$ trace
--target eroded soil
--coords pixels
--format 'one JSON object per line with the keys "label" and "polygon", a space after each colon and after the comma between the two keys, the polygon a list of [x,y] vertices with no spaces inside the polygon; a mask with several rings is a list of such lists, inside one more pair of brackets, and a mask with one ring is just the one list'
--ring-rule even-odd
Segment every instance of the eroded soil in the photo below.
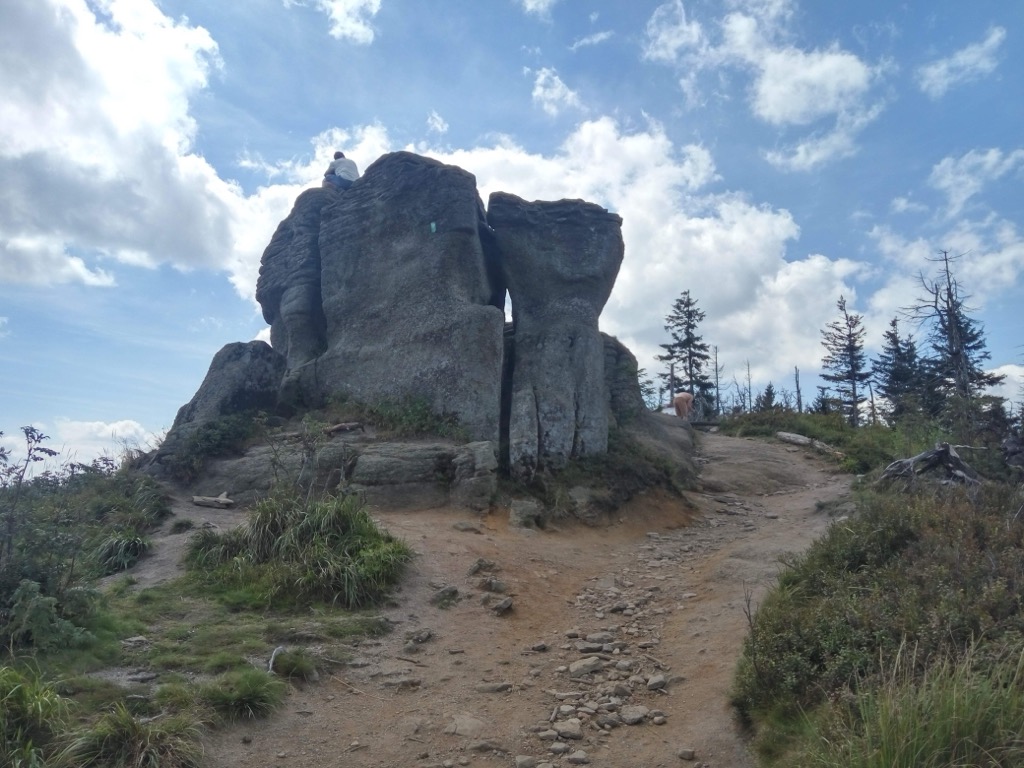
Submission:
{"label": "eroded soil", "polygon": [[[443,509],[412,513],[376,511],[375,518],[414,547],[418,556],[393,606],[384,610],[395,631],[352,648],[354,662],[326,673],[318,683],[292,687],[283,709],[270,720],[246,723],[216,732],[206,744],[208,765],[218,768],[300,767],[511,766],[588,764],[595,766],[753,766],[728,705],[728,690],[747,624],[744,610],[748,597],[755,604],[776,573],[780,556],[803,549],[823,532],[832,518],[817,506],[848,496],[850,481],[807,450],[772,442],[699,434],[698,451],[703,489],[681,500],[653,494],[633,501],[614,525],[600,530],[564,523],[542,530],[509,528],[504,513],[476,516],[463,510]],[[175,556],[169,545],[135,576],[145,585],[175,575]],[[448,607],[433,606],[430,599],[444,586],[457,586],[460,599]],[[190,517],[231,524],[238,514],[191,509]],[[569,666],[589,657],[598,670],[573,679]],[[492,607],[510,595],[513,607],[500,615]],[[628,714],[641,719],[634,725],[616,724]]]}

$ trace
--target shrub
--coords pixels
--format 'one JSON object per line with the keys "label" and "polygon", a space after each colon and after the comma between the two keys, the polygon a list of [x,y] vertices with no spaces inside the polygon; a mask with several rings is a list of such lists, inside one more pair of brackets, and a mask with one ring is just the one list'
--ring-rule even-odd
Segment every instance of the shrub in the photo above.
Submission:
{"label": "shrub", "polygon": [[74,737],[61,758],[64,765],[86,768],[93,766],[108,768],[199,768],[202,756],[200,724],[188,716],[180,715],[144,722],[133,715],[124,705],[119,703],[112,711],[104,714],[92,725]]}
{"label": "shrub", "polygon": [[971,671],[986,676],[1005,674],[993,665],[1007,647],[1019,649],[1024,625],[1024,521],[1018,518],[1022,492],[993,486],[967,495],[961,490],[942,489],[931,495],[864,495],[858,516],[835,525],[801,556],[790,559],[754,617],[736,673],[732,698],[741,716],[754,724],[791,722],[809,713],[833,723],[831,712],[852,696],[854,700],[892,686],[883,660],[898,657],[905,646],[915,651],[901,660],[900,683],[904,688],[952,676],[956,665],[969,656]]}
{"label": "shrub", "polygon": [[172,478],[183,483],[189,483],[197,478],[210,458],[238,454],[259,429],[258,420],[251,414],[232,414],[212,421],[201,423],[183,439],[183,443],[168,460],[168,469]]}

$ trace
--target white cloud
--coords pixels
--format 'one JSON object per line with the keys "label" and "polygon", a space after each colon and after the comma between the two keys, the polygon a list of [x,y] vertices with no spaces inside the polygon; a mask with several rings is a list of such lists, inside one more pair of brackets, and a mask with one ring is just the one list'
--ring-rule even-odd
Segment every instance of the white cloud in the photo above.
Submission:
{"label": "white cloud", "polygon": [[959,158],[947,157],[934,166],[928,180],[929,184],[946,195],[948,207],[947,216],[954,217],[960,214],[968,200],[981,192],[986,184],[996,180],[1007,174],[1024,167],[1024,149],[1018,149],[1005,154],[997,147],[982,151],[973,149]]}
{"label": "white cloud", "polygon": [[858,150],[856,139],[863,130],[881,114],[883,106],[879,104],[867,110],[841,113],[837,116],[835,127],[823,134],[813,134],[803,139],[796,144],[781,150],[768,151],[764,155],[768,161],[780,169],[792,171],[810,171],[827,163],[854,155]]}
{"label": "white cloud", "polygon": [[923,204],[915,202],[904,196],[898,196],[890,202],[890,210],[895,213],[924,213],[928,211],[928,207]]}
{"label": "white cloud", "polygon": [[1019,412],[1024,402],[1024,366],[1011,364],[996,367],[986,372],[1005,377],[1002,383],[990,389],[990,393],[1003,398],[1011,403],[1015,403]]}
{"label": "white cloud", "polygon": [[998,64],[998,52],[1006,37],[1006,30],[1002,27],[991,27],[984,41],[969,45],[955,52],[949,57],[932,62],[919,68],[917,72],[918,84],[922,91],[932,99],[938,99],[954,86],[977,80],[993,72]]}
{"label": "white cloud", "polygon": [[371,44],[375,37],[375,30],[370,23],[381,7],[381,0],[310,0],[304,3],[297,0],[284,0],[284,6],[306,5],[310,2],[319,10],[328,16],[330,23],[329,34],[334,38],[365,45]]}
{"label": "white cloud", "polygon": [[427,119],[428,130],[441,134],[448,132],[449,124],[435,111],[431,111]]}
{"label": "white cloud", "polygon": [[556,116],[567,108],[582,109],[582,104],[577,93],[569,88],[560,78],[555,70],[550,68],[543,68],[536,73],[532,95],[533,102],[539,106],[550,116]]}
{"label": "white cloud", "polygon": [[[57,452],[57,456],[30,466],[30,474],[36,475],[45,470],[56,470],[69,463],[89,464],[95,459],[108,456],[118,462],[128,450],[140,449],[146,451],[156,447],[162,437],[149,431],[133,420],[122,420],[114,422],[80,421],[61,418],[52,426],[39,422],[31,424],[48,438],[42,443],[43,447]],[[0,436],[0,446],[9,452],[12,462],[24,461],[26,445],[21,429]]]}
{"label": "white cloud", "polygon": [[687,20],[685,9],[681,0],[672,0],[656,8],[646,25],[646,39],[643,50],[643,58],[654,61],[673,62],[679,58],[680,52],[698,48],[704,43],[704,35],[700,22]]}
{"label": "white cloud", "polygon": [[598,45],[612,38],[615,34],[611,31],[603,31],[598,33],[592,34],[574,41],[569,47],[571,51],[575,52],[585,47]]}
{"label": "white cloud", "polygon": [[8,330],[9,318],[7,317],[0,316],[0,340],[6,336],[10,335],[10,331]]}
{"label": "white cloud", "polygon": [[859,133],[882,113],[884,103],[871,103],[870,95],[881,76],[893,66],[885,61],[873,67],[836,43],[822,49],[804,50],[788,42],[791,35],[787,25],[794,12],[791,0],[733,0],[733,9],[718,22],[715,39],[699,21],[687,19],[682,0],[673,0],[658,7],[648,22],[644,58],[674,64],[685,70],[678,83],[690,107],[702,103],[697,74],[711,69],[738,68],[753,73],[748,96],[752,113],[769,125],[781,127],[804,127],[827,120],[835,122],[830,128],[820,127],[783,148],[764,152],[767,159],[781,169],[806,171],[856,153]]}
{"label": "white cloud", "polygon": [[237,192],[191,149],[197,125],[188,110],[189,99],[205,86],[220,62],[216,44],[204,29],[166,18],[149,2],[108,2],[99,16],[82,0],[42,0],[32,3],[4,3],[0,8],[0,69],[0,173],[5,181],[5,194],[0,202],[0,258],[5,278],[25,282],[75,281],[90,285],[112,285],[112,273],[95,265],[98,260],[148,266],[165,261],[184,268],[217,265],[231,241],[226,221]]}
{"label": "white cloud", "polygon": [[770,124],[779,125],[790,124],[805,125],[826,116],[845,111],[853,104],[859,103],[871,86],[872,70],[854,55],[833,46],[827,50],[806,52],[790,47],[766,51],[756,62],[760,70],[753,88],[753,110],[756,115]]}
{"label": "white cloud", "polygon": [[547,17],[550,11],[559,0],[517,0],[527,14],[533,14],[542,17]]}
{"label": "white cloud", "polygon": [[86,421],[76,421],[68,419],[58,419],[48,445],[59,451],[61,460],[88,463],[101,456],[109,456],[119,460],[126,450],[137,449],[150,450],[158,444],[160,437],[133,420],[122,420],[114,422]]}

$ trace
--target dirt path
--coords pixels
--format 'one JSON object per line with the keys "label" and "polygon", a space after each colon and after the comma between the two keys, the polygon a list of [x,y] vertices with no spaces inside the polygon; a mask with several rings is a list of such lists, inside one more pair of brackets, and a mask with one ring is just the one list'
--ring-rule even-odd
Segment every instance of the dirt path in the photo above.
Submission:
{"label": "dirt path", "polygon": [[[805,548],[830,522],[815,503],[840,499],[848,492],[849,480],[801,449],[762,441],[699,435],[703,492],[690,494],[685,502],[653,496],[635,501],[614,527],[598,530],[568,525],[543,531],[510,529],[497,514],[478,518],[456,510],[376,515],[387,528],[406,539],[418,554],[411,576],[386,614],[396,623],[393,634],[355,647],[356,661],[313,685],[292,689],[281,713],[273,718],[217,732],[207,745],[208,764],[220,768],[275,766],[373,768],[512,765],[522,768],[545,765],[753,767],[737,734],[726,698],[745,628],[745,592],[759,596],[776,573],[780,555]],[[456,586],[461,599],[445,609],[429,600],[443,586]],[[498,615],[492,606],[511,595],[512,610]]]}

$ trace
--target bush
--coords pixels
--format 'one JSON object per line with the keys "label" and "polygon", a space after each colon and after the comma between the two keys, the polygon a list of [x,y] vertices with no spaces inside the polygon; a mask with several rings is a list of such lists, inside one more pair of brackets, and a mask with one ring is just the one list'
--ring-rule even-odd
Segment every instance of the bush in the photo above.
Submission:
{"label": "bush", "polygon": [[242,413],[225,416],[215,420],[199,424],[183,441],[183,443],[168,460],[168,469],[172,478],[182,483],[190,483],[197,478],[210,458],[238,454],[259,430],[259,423],[253,414]]}
{"label": "bush", "polygon": [[902,660],[901,681],[910,686],[946,673],[971,651],[971,670],[991,677],[993,660],[1003,656],[1006,648],[1019,648],[1024,625],[1024,522],[1016,517],[1022,502],[1020,492],[994,486],[970,498],[961,491],[945,489],[933,496],[866,495],[859,514],[849,521],[834,524],[823,538],[786,564],[777,584],[756,613],[737,669],[732,698],[742,718],[753,724],[792,722],[814,712],[828,712],[849,698],[872,694],[886,685],[887,673],[883,660],[897,658],[905,646],[915,652]]}
{"label": "bush", "polygon": [[308,681],[316,679],[317,673],[315,662],[306,649],[302,648],[284,650],[273,657],[273,671],[279,675],[288,678],[296,678]]}

